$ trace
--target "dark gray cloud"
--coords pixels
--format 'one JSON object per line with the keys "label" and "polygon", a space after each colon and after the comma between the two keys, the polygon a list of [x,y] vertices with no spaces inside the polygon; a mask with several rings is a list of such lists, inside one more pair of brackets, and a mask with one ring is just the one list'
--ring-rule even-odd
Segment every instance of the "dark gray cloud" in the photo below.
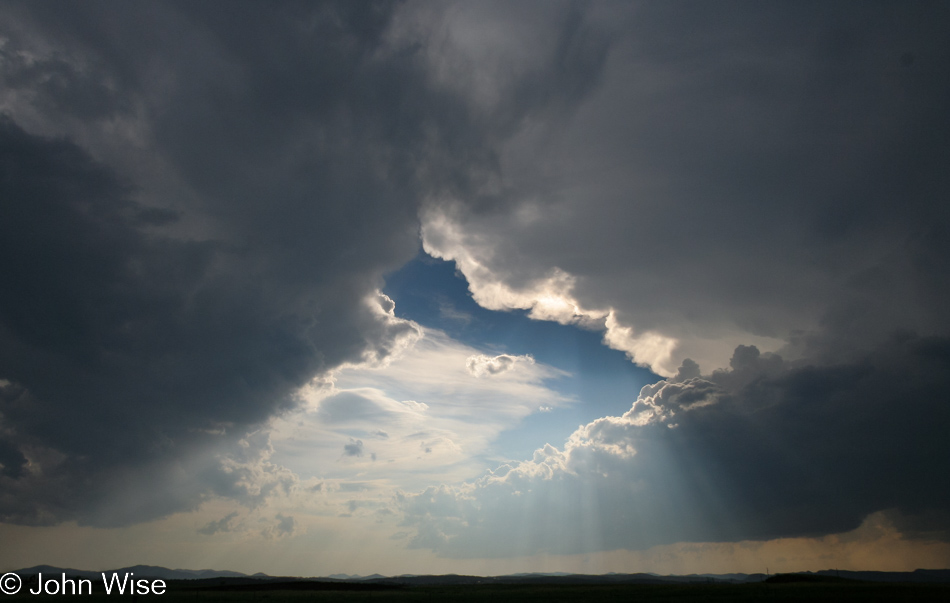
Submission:
{"label": "dark gray cloud", "polygon": [[295,532],[297,525],[296,519],[292,516],[286,516],[279,513],[274,517],[277,521],[273,529],[276,537],[286,536],[291,535]]}
{"label": "dark gray cloud", "polygon": [[[4,474],[15,479],[4,518],[32,522],[84,515],[115,482],[128,479],[127,474],[236,440],[276,412],[292,406],[291,392],[316,374],[348,358],[359,359],[371,341],[379,355],[408,329],[359,302],[345,312],[332,297],[318,309],[319,291],[248,270],[245,274],[217,266],[244,259],[249,253],[222,242],[185,240],[149,232],[143,216],[155,215],[129,199],[129,190],[107,169],[70,142],[32,137],[6,118],[0,125],[0,152],[3,158],[2,196],[14,202],[3,204],[0,278],[6,286],[0,305],[0,364],[5,381],[2,411],[6,456]],[[196,504],[212,480],[203,475],[203,482],[140,501],[144,517]],[[103,490],[79,488],[95,475]],[[29,459],[29,473],[17,466],[17,453]],[[317,315],[334,316],[330,325],[321,328]],[[374,281],[351,293],[369,295]],[[349,333],[338,321],[350,322]],[[33,489],[49,486],[46,494]]]}
{"label": "dark gray cloud", "polygon": [[731,368],[680,382],[664,381],[645,387],[628,413],[600,419],[578,429],[561,450],[549,445],[537,451],[531,461],[502,468],[475,482],[457,487],[438,487],[400,498],[406,523],[418,529],[411,546],[430,548],[449,557],[503,556],[543,552],[567,553],[640,548],[678,542],[758,540],[839,533],[854,529],[871,513],[887,510],[909,537],[950,540],[950,485],[939,477],[950,471],[950,442],[942,435],[950,415],[946,402],[950,393],[950,339],[904,336],[856,361],[822,366],[788,362],[745,345],[736,349]]}
{"label": "dark gray cloud", "polygon": [[[452,260],[473,256],[479,268],[462,266],[475,291],[481,286],[489,298],[500,282],[518,293],[557,273],[574,276],[570,297],[587,310],[613,308],[617,320],[637,333],[653,332],[679,340],[668,371],[690,356],[707,369],[723,366],[735,345],[769,337],[776,348],[800,332],[821,333],[829,357],[877,345],[897,328],[946,335],[950,330],[946,311],[948,246],[947,164],[950,126],[944,107],[950,103],[950,47],[944,26],[950,16],[946,3],[878,3],[857,9],[846,3],[722,3],[700,6],[693,3],[646,3],[626,12],[617,5],[591,4],[590,18],[609,9],[618,30],[596,87],[559,120],[529,119],[499,146],[500,167],[490,194],[464,190],[451,208],[436,207],[433,222],[446,216],[457,231],[432,226],[431,248]],[[497,105],[521,102],[515,96],[502,96]]]}
{"label": "dark gray cloud", "polygon": [[[431,144],[426,138],[453,109],[454,96],[433,93],[412,49],[385,45],[382,35],[395,4],[304,3],[203,5],[160,3],[147,6],[12,4],[2,7],[4,115],[0,124],[2,165],[0,223],[0,457],[3,485],[0,519],[14,522],[124,524],[194,507],[211,495],[235,496],[253,506],[272,484],[286,488],[293,480],[267,461],[267,440],[252,436],[268,418],[294,406],[294,390],[341,362],[381,361],[415,331],[392,317],[390,300],[371,301],[384,273],[411,259],[418,249],[416,205],[422,187],[416,177]],[[238,467],[215,460],[240,454],[247,442],[261,452]]]}
{"label": "dark gray cloud", "polygon": [[358,457],[363,455],[364,450],[364,446],[363,441],[351,438],[349,442],[344,445],[344,454],[348,456],[354,456]]}
{"label": "dark gray cloud", "polygon": [[200,534],[207,535],[213,535],[220,532],[230,532],[232,529],[232,521],[238,516],[238,512],[233,512],[218,520],[212,521],[196,531]]}
{"label": "dark gray cloud", "polygon": [[269,493],[293,488],[294,476],[268,462],[269,445],[259,428],[271,417],[294,406],[293,392],[315,376],[345,362],[382,361],[415,331],[392,316],[392,300],[371,298],[385,275],[417,253],[419,200],[446,188],[467,189],[496,163],[491,143],[532,110],[569,105],[594,82],[607,44],[584,32],[569,5],[552,13],[556,60],[543,59],[536,82],[512,80],[518,105],[485,121],[464,95],[434,72],[422,14],[389,2],[155,3],[144,5],[9,3],[0,8],[1,197],[0,220],[0,465],[0,519],[11,522],[125,524],[195,507],[210,496],[232,496],[254,507]]}

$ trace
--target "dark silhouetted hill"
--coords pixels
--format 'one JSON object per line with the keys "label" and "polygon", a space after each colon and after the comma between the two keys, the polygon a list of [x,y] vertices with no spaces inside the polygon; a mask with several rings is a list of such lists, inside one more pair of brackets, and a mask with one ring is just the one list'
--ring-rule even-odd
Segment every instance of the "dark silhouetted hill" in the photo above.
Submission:
{"label": "dark silhouetted hill", "polygon": [[828,570],[780,574],[770,577],[763,574],[744,574],[740,573],[718,574],[664,575],[641,573],[624,574],[614,573],[598,575],[558,573],[523,573],[501,576],[435,575],[406,575],[387,577],[376,574],[365,576],[338,574],[322,578],[276,577],[261,573],[251,575],[225,570],[189,570],[139,565],[102,572],[40,565],[14,571],[26,580],[40,573],[50,576],[65,574],[72,577],[100,579],[103,572],[108,575],[130,573],[138,577],[190,582],[194,588],[242,588],[276,590],[284,589],[293,590],[320,589],[313,584],[358,584],[388,586],[416,586],[490,584],[503,585],[575,585],[721,583],[740,584],[754,582],[825,582],[839,580],[873,582],[950,584],[950,570],[929,570],[919,569],[912,572],[895,572]]}

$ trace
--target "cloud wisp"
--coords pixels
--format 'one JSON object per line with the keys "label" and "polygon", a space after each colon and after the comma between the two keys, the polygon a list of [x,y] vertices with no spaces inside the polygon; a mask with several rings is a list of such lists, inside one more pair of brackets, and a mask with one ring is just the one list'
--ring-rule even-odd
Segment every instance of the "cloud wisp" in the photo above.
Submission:
{"label": "cloud wisp", "polygon": [[501,354],[493,357],[482,354],[470,356],[466,361],[466,368],[473,375],[477,377],[482,377],[498,375],[513,369],[516,363],[521,362],[533,364],[534,360],[530,355],[516,356],[505,354]]}
{"label": "cloud wisp", "polygon": [[386,365],[344,367],[333,372],[331,385],[319,384],[302,389],[299,395],[305,403],[304,408],[271,423],[275,462],[290,469],[303,480],[314,478],[347,481],[356,473],[375,490],[421,488],[435,479],[449,481],[466,479],[481,472],[486,458],[505,460],[491,445],[501,432],[515,427],[542,406],[551,409],[577,403],[550,388],[549,382],[568,375],[525,357],[507,355],[487,356],[436,331],[427,329],[421,339]]}

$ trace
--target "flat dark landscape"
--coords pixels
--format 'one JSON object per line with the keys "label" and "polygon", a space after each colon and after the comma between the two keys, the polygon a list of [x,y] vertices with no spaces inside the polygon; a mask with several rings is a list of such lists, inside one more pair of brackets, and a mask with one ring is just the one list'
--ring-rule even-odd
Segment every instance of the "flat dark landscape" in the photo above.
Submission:
{"label": "flat dark landscape", "polygon": [[[477,584],[414,586],[382,582],[375,583],[304,581],[210,585],[187,581],[168,581],[168,591],[163,595],[107,595],[99,590],[81,599],[91,603],[127,601],[146,603],[149,598],[168,603],[188,602],[211,603],[261,603],[343,601],[407,602],[414,601],[501,601],[573,602],[626,601],[665,602],[698,601],[950,601],[950,584],[887,583],[829,579],[825,580],[783,581],[736,584],[697,583],[681,584]],[[61,595],[31,595],[23,591],[7,599],[11,603],[27,600],[37,602],[62,599]]]}

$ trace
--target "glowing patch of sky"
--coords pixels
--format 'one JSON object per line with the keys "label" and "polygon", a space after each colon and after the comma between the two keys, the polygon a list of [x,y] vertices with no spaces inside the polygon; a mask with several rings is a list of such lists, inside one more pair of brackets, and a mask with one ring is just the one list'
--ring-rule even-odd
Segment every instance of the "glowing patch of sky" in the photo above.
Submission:
{"label": "glowing patch of sky", "polygon": [[421,252],[418,257],[398,271],[387,276],[384,292],[396,302],[396,315],[442,331],[461,343],[496,353],[529,354],[539,362],[566,371],[571,376],[547,382],[548,386],[576,403],[536,412],[524,418],[517,426],[502,433],[493,446],[495,453],[514,459],[529,458],[535,449],[547,442],[558,445],[580,425],[607,415],[620,415],[628,410],[643,386],[661,378],[648,370],[635,365],[621,352],[607,348],[602,342],[602,333],[568,325],[529,319],[526,311],[499,312],[483,309],[471,297],[464,277],[457,273],[454,263],[432,258]]}
{"label": "glowing patch of sky", "polygon": [[500,374],[477,376],[472,373],[467,363],[479,350],[453,340],[440,331],[432,329],[391,363],[379,366],[348,367],[333,374],[333,381],[302,390],[303,408],[271,423],[275,450],[271,460],[287,467],[306,480],[312,478],[366,482],[375,488],[421,489],[433,483],[450,483],[470,479],[508,459],[491,446],[500,433],[543,406],[556,408],[571,402],[546,386],[562,375],[560,371],[536,362],[517,359]]}

